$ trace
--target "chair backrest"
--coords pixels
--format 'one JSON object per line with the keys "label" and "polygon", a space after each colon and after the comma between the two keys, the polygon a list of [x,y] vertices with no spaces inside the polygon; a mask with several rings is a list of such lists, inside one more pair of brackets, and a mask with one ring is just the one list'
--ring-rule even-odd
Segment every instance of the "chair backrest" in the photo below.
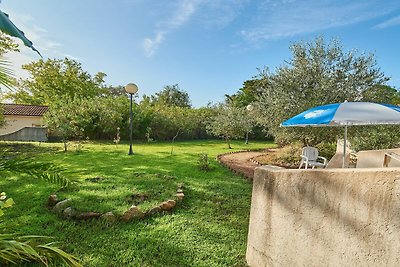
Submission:
{"label": "chair backrest", "polygon": [[305,156],[310,160],[308,161],[313,161],[317,160],[318,156],[318,149],[317,149],[313,147],[303,147],[302,151],[302,155]]}

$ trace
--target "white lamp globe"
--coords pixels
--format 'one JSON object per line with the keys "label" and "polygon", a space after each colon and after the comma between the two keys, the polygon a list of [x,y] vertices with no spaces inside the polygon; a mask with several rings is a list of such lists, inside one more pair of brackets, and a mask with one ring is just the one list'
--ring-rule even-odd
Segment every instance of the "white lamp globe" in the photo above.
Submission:
{"label": "white lamp globe", "polygon": [[134,94],[138,92],[138,87],[137,85],[133,83],[130,83],[125,86],[125,91],[130,94]]}

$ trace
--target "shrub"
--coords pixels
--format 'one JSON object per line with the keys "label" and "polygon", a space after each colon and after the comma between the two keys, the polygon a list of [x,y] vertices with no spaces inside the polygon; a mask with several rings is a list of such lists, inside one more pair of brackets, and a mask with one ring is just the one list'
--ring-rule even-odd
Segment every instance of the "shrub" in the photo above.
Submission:
{"label": "shrub", "polygon": [[201,154],[199,154],[198,165],[199,169],[203,171],[210,171],[211,169],[210,165],[209,164],[208,155],[203,153]]}
{"label": "shrub", "polygon": [[399,147],[400,141],[400,127],[397,125],[393,126],[365,126],[353,127],[350,132],[352,149],[356,151],[364,150],[368,150],[383,149]]}

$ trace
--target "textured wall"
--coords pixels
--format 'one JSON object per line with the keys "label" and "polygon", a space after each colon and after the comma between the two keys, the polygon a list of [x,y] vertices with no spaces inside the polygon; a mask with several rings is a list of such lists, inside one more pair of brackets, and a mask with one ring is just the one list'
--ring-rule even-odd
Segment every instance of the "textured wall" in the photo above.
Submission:
{"label": "textured wall", "polygon": [[[376,168],[383,167],[385,155],[385,153],[389,152],[393,152],[399,154],[400,154],[400,148],[395,149],[373,150],[364,151],[360,151],[356,154],[358,154],[357,164],[356,168]],[[396,160],[392,159],[391,159],[388,166],[391,167],[400,167],[400,162]]]}
{"label": "textured wall", "polygon": [[6,125],[2,127],[0,127],[0,135],[4,135],[8,134],[13,133],[25,127],[39,126],[43,125],[42,118],[41,116],[12,116],[6,115],[5,118]]}
{"label": "textured wall", "polygon": [[12,133],[4,135],[0,135],[0,140],[9,141],[33,141],[44,142],[48,140],[47,135],[47,128],[43,127],[25,127],[13,133]]}
{"label": "textured wall", "polygon": [[252,266],[400,266],[400,168],[370,169],[271,170],[266,167],[261,167],[256,169],[254,180],[246,261]]}

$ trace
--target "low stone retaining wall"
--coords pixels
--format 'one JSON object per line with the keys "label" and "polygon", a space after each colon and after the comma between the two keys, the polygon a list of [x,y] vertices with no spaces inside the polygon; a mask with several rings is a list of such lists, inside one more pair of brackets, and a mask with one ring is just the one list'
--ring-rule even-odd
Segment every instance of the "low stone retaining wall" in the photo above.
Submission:
{"label": "low stone retaining wall", "polygon": [[400,266],[400,168],[370,169],[336,169],[290,170],[272,168],[265,166],[256,169],[254,179],[246,260],[251,267],[259,266]]}
{"label": "low stone retaining wall", "polygon": [[47,141],[47,128],[45,127],[25,127],[15,132],[0,136],[0,140],[9,141],[34,141],[43,142]]}

